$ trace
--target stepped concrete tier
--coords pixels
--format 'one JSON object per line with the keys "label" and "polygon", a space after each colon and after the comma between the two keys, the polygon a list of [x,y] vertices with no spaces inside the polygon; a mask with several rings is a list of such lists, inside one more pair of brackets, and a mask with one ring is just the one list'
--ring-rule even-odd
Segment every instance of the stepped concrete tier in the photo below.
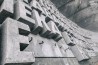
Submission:
{"label": "stepped concrete tier", "polygon": [[[98,41],[97,36],[98,38],[98,33],[93,32],[82,28],[75,23],[71,20],[67,18],[62,14],[59,11],[53,3],[49,0],[0,0],[0,65],[98,65]],[[59,8],[65,5],[67,6],[71,5],[71,6],[76,3],[77,4],[72,7],[73,9],[74,10],[68,9],[67,10],[72,13],[67,13],[67,15],[69,14],[71,19],[73,19],[77,22],[82,19],[88,21],[90,21],[91,24],[93,19],[96,23],[97,21],[97,14],[93,16],[91,15],[94,14],[98,11],[96,10],[95,10],[92,12],[91,11],[90,7],[87,6],[87,3],[89,3],[84,0],[83,1],[84,3],[81,4],[81,6],[78,11],[81,10],[81,11],[72,16],[73,12],[75,12],[80,2],[81,1],[75,0],[61,0],[60,5],[56,6]],[[77,16],[85,12],[86,11],[88,11],[92,13],[84,13],[83,16],[79,17]],[[57,5],[59,0],[55,3],[57,3]],[[72,17],[74,16],[78,18],[76,18]],[[83,10],[81,9],[86,8]],[[88,25],[87,29],[89,27]],[[66,7],[69,8],[71,7]],[[91,16],[90,18],[88,17]],[[84,5],[85,3],[85,7]],[[74,8],[75,6],[75,10]]]}

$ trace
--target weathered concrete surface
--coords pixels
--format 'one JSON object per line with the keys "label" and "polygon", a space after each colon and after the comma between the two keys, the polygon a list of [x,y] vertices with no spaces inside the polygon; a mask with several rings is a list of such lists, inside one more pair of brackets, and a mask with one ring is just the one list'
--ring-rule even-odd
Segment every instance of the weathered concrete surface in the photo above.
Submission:
{"label": "weathered concrete surface", "polygon": [[[93,32],[85,30],[80,27],[74,23],[69,19],[68,19],[61,14],[54,6],[49,0],[40,0],[40,5],[38,0],[38,2],[35,1],[37,0],[30,1],[32,0],[15,0],[14,7],[14,20],[13,17],[9,18],[6,19],[0,26],[0,33],[1,39],[0,37],[1,43],[0,47],[1,55],[0,57],[2,61],[1,60],[1,65],[41,65],[81,65],[84,63],[87,65],[95,65],[97,62],[98,61],[97,56],[95,58],[95,54],[96,56],[98,51],[94,50],[97,49],[98,45],[97,46],[98,41],[95,42],[93,38],[92,38],[94,34]],[[75,9],[77,9],[80,2],[80,0],[70,1],[72,0],[68,0],[64,1],[69,4],[67,4],[68,5],[67,8],[72,6],[72,10],[73,12],[70,15],[77,10]],[[81,5],[80,9],[84,8],[88,5],[83,6]],[[83,14],[84,17],[88,17],[89,15],[87,12],[88,16]],[[79,48],[75,47],[76,44],[77,46],[78,44]],[[7,4],[5,0],[5,5]],[[80,17],[83,19],[84,19],[82,16]],[[94,12],[96,13],[95,9],[94,11]],[[67,2],[71,1],[70,3]],[[73,42],[70,44],[68,43]],[[80,11],[79,15],[81,13]],[[91,15],[92,13],[89,14]],[[89,60],[85,60],[86,59],[87,59]],[[80,61],[82,62],[77,62]],[[65,7],[65,3],[64,5]],[[73,6],[71,5],[75,5]],[[96,17],[95,19],[97,19]],[[35,35],[34,33],[35,31]],[[89,55],[89,59],[88,58]],[[83,1],[84,3],[84,0]],[[61,34],[62,33],[64,34]],[[68,34],[65,34],[66,33]]]}
{"label": "weathered concrete surface", "polygon": [[91,57],[93,58],[87,61],[84,61],[78,63],[81,65],[97,65],[98,63],[98,59],[97,61],[98,57],[98,56],[94,56],[96,57]]}
{"label": "weathered concrete surface", "polygon": [[[32,10],[30,6],[20,0],[18,0],[15,4],[14,11],[15,9],[15,16],[14,16],[16,20],[17,20],[26,24],[29,25],[29,26],[32,30],[33,26],[34,28],[35,20],[31,18],[31,12]],[[26,7],[27,7],[27,8],[26,9]],[[28,9],[29,9],[29,10],[28,11]],[[27,16],[27,14],[28,14],[28,15]]]}
{"label": "weathered concrete surface", "polygon": [[[0,24],[8,17],[9,17],[13,18],[14,12],[14,0],[4,0],[2,3],[2,5],[1,2],[2,0],[0,0],[0,5],[1,4],[0,6]],[[9,6],[10,6],[10,7],[9,8]]]}
{"label": "weathered concrete surface", "polygon": [[89,60],[91,58],[88,56],[89,55],[85,53],[82,48],[77,45],[70,47],[71,49],[78,61],[85,60]]}
{"label": "weathered concrete surface", "polygon": [[[97,62],[98,62],[97,60],[96,62],[97,58],[95,59],[96,58],[92,58],[92,60],[88,61],[79,62],[74,58],[36,58],[36,60],[34,64],[32,65],[94,65],[98,64]],[[94,63],[94,61],[95,61],[95,62]]]}
{"label": "weathered concrete surface", "polygon": [[67,32],[62,32],[62,34],[66,43],[71,46],[75,45],[75,43],[73,43],[72,38],[71,40]]}
{"label": "weathered concrete surface", "polygon": [[[1,57],[1,60],[0,65],[2,65],[9,64],[9,65],[14,63],[15,64],[19,63],[20,64],[32,64],[34,61],[35,60],[32,52],[29,52],[23,51],[25,45],[29,45],[29,42],[28,37],[20,35],[19,34],[18,25],[18,21],[16,21],[10,18],[7,18],[3,23],[1,26],[2,35],[1,33],[2,36],[1,45],[0,51],[1,49],[1,55],[0,53]],[[25,26],[25,24],[21,24],[24,26]],[[20,45],[21,42],[22,45]]]}
{"label": "weathered concrete surface", "polygon": [[[64,60],[61,58],[36,58],[36,62],[32,65],[65,65]],[[65,62],[66,62],[66,61],[65,60]]]}
{"label": "weathered concrete surface", "polygon": [[[29,37],[30,41],[31,40],[30,43],[31,44],[27,47],[28,48],[24,50],[33,51],[35,52],[35,57],[51,57],[49,58],[54,57],[63,57],[63,54],[66,58],[66,56],[62,53],[61,52],[57,43],[58,42],[52,41],[54,40],[44,38],[39,36],[40,35],[36,35],[30,34]],[[32,38],[32,41],[31,39]],[[65,52],[65,51],[64,50],[64,52]]]}

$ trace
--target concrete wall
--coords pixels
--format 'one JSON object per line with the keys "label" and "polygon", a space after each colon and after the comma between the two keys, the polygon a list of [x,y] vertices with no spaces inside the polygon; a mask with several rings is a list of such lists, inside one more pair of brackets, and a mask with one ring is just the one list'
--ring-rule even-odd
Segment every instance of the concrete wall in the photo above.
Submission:
{"label": "concrete wall", "polygon": [[[96,37],[95,33],[90,31],[88,31],[80,27],[69,19],[65,17],[65,16],[61,14],[51,1],[47,0],[37,0],[39,1],[33,0],[1,0],[0,3],[0,44],[0,65],[96,65],[98,60],[97,54],[98,52],[98,44],[97,46],[98,41],[95,41]],[[66,2],[66,3],[70,2],[70,0],[64,2]],[[62,4],[64,0],[61,2]],[[58,7],[60,7],[59,5]],[[76,8],[76,5],[75,6]]]}

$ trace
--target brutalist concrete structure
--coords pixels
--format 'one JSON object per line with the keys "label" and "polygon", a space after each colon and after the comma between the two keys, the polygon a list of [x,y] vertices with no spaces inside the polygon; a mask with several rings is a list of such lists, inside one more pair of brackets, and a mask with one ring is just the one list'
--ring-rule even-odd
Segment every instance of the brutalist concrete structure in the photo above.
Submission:
{"label": "brutalist concrete structure", "polygon": [[0,0],[0,65],[98,65],[98,42],[97,38],[98,34],[94,32],[86,30],[80,27],[72,21],[59,12],[59,11],[55,6],[50,0]]}

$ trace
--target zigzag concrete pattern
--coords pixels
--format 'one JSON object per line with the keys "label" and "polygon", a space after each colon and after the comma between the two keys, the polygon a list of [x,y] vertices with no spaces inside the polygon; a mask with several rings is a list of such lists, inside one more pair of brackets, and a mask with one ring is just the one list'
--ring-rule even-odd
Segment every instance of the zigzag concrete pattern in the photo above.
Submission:
{"label": "zigzag concrete pattern", "polygon": [[98,47],[96,38],[98,34],[95,33],[84,29],[80,27],[69,19],[62,15],[50,0],[0,0],[0,65],[97,65],[98,57],[97,58]]}

